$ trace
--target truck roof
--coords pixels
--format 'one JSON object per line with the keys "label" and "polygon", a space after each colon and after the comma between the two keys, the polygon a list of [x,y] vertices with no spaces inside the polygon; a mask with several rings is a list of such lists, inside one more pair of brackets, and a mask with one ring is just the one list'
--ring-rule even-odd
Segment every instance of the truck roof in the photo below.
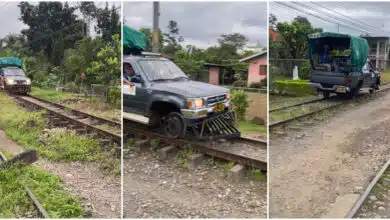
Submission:
{"label": "truck roof", "polygon": [[154,56],[140,55],[142,56],[134,55],[127,55],[123,57],[123,61],[125,62],[126,61],[130,61],[147,60],[156,60],[167,61],[170,60],[163,57],[158,56]]}

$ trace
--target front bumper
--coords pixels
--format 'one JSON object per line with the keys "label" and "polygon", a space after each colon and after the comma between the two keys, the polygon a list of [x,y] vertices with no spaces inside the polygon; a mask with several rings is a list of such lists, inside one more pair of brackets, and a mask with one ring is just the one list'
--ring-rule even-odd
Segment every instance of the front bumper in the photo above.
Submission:
{"label": "front bumper", "polygon": [[220,103],[217,104],[223,104],[225,108],[224,111],[220,112],[215,112],[214,107],[215,109],[215,105],[199,109],[191,110],[193,109],[180,109],[184,117],[184,118],[192,120],[203,119],[207,118],[216,114],[219,114],[225,112],[229,110],[231,106],[229,100],[228,102]]}
{"label": "front bumper", "polygon": [[8,85],[4,88],[7,90],[13,92],[17,92],[26,93],[31,92],[31,85]]}
{"label": "front bumper", "polygon": [[330,92],[341,93],[338,91],[342,90],[346,90],[344,91],[349,92],[352,90],[349,87],[345,86],[335,85],[332,87],[327,88],[322,86],[320,83],[307,83],[314,88],[315,88],[322,91],[328,91]]}

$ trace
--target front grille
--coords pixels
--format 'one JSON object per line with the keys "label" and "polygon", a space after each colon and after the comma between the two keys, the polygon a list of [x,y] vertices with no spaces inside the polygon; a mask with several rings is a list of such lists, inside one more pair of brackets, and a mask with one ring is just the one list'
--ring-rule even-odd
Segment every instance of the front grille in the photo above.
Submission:
{"label": "front grille", "polygon": [[223,95],[215,96],[207,98],[206,103],[208,105],[212,105],[219,102],[226,100],[226,96],[225,94]]}

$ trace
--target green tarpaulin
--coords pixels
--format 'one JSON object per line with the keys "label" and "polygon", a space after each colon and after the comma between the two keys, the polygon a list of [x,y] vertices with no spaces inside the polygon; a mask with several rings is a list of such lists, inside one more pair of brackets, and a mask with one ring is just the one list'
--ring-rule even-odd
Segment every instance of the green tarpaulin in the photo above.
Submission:
{"label": "green tarpaulin", "polygon": [[144,34],[128,26],[124,25],[123,26],[123,45],[124,49],[139,50],[145,50],[146,46],[147,46],[146,42],[146,38]]}
{"label": "green tarpaulin", "polygon": [[331,42],[333,37],[335,42],[339,39],[346,39],[349,44],[349,48],[351,51],[351,55],[350,57],[352,66],[353,66],[357,67],[361,69],[365,64],[368,56],[368,51],[369,49],[368,44],[366,39],[345,34],[333,33],[329,32],[326,32],[322,33],[317,33],[309,35],[309,53],[310,57],[312,56],[313,48],[322,40],[326,39]]}
{"label": "green tarpaulin", "polygon": [[17,66],[21,68],[22,67],[22,63],[21,60],[17,59],[18,58],[8,57],[0,57],[0,67],[3,66]]}

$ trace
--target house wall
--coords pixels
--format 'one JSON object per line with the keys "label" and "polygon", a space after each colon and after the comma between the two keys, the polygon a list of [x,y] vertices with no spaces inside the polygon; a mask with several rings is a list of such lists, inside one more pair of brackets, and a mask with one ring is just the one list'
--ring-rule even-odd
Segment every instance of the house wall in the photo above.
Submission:
{"label": "house wall", "polygon": [[215,85],[219,85],[219,67],[210,67],[208,68],[209,74],[209,83]]}
{"label": "house wall", "polygon": [[387,63],[389,55],[389,51],[390,49],[389,44],[390,44],[389,40],[381,40],[367,39],[369,46],[369,59],[372,61],[376,68],[381,69],[388,69]]}
{"label": "house wall", "polygon": [[252,120],[256,117],[258,117],[263,118],[266,122],[267,118],[267,94],[261,93],[249,92],[245,92],[248,96],[248,102],[249,106],[246,113],[245,118],[247,120]]}
{"label": "house wall", "polygon": [[262,73],[260,71],[260,66],[263,65],[267,65],[267,63],[266,56],[264,56],[253,60],[249,62],[248,73],[248,86],[253,82],[258,82],[266,77],[266,72]]}

